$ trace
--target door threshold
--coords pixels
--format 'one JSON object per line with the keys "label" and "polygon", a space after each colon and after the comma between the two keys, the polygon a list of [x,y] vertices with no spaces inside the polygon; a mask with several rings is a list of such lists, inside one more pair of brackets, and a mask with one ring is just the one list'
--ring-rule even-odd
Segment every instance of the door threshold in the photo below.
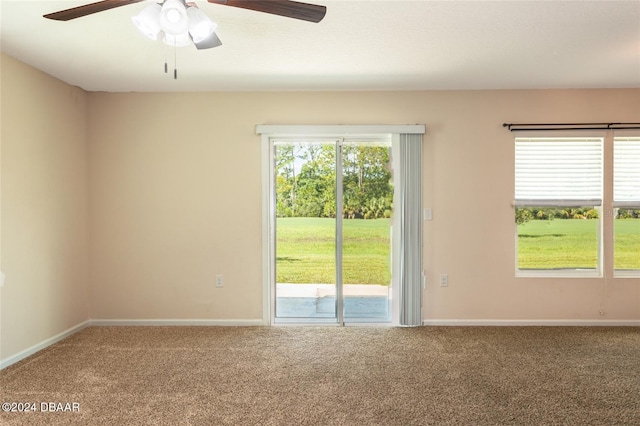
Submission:
{"label": "door threshold", "polygon": [[326,321],[305,321],[297,319],[293,319],[284,321],[282,319],[274,321],[271,325],[277,327],[298,326],[311,326],[334,327],[338,327],[342,325],[335,321],[330,322]]}
{"label": "door threshold", "polygon": [[364,321],[360,320],[352,321],[345,321],[342,325],[334,319],[313,319],[313,320],[298,318],[278,318],[273,321],[271,325],[274,326],[346,326],[367,327],[365,326],[374,327],[391,327],[395,326],[391,320],[374,320]]}

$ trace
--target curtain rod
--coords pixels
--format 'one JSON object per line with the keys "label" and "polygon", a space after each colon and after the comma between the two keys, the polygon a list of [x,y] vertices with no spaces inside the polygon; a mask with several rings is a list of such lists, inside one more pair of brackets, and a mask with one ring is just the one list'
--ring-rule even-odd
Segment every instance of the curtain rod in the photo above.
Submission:
{"label": "curtain rod", "polygon": [[503,123],[503,127],[507,127],[510,132],[521,131],[547,131],[570,130],[617,130],[640,129],[640,123],[517,123]]}

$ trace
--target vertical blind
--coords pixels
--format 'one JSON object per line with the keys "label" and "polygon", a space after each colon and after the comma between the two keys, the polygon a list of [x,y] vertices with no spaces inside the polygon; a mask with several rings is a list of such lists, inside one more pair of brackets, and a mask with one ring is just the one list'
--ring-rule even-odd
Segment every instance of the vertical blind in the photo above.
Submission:
{"label": "vertical blind", "polygon": [[401,235],[400,274],[400,313],[400,324],[407,326],[421,326],[422,275],[422,134],[400,134],[399,143],[400,173],[400,231]]}
{"label": "vertical blind", "polygon": [[623,207],[640,208],[640,137],[628,138],[616,137],[614,140],[614,207]]}
{"label": "vertical blind", "polygon": [[573,207],[602,205],[603,184],[603,138],[515,138],[515,207],[534,206],[538,207],[553,206]]}

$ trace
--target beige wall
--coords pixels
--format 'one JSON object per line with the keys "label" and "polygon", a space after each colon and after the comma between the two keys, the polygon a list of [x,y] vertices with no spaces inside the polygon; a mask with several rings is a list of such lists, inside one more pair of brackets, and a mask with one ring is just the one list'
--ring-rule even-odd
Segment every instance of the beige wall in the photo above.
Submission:
{"label": "beige wall", "polygon": [[[640,279],[538,279],[514,277],[513,170],[513,135],[501,127],[502,122],[640,121],[640,90],[461,91],[407,92],[132,94],[85,93],[2,55],[1,269],[8,275],[1,296],[1,359],[6,359],[89,319],[165,319],[262,320],[261,150],[255,124],[426,124],[424,168],[425,206],[433,208],[433,221],[425,223],[425,267],[428,279],[423,318],[450,320],[640,320]],[[449,273],[449,288],[436,287],[439,273]],[[225,288],[215,289],[213,283],[216,273],[225,274]],[[467,209],[481,213],[481,225],[468,219]]]}
{"label": "beige wall", "polygon": [[[259,144],[253,132],[253,124],[247,127],[241,117],[252,97],[247,95],[159,95],[147,94],[113,95],[92,92],[89,96],[91,241],[91,275],[92,317],[102,319],[261,319],[261,264],[260,167]],[[217,272],[224,275],[225,288],[213,288]]]}
{"label": "beige wall", "polygon": [[[425,319],[569,320],[640,319],[640,283],[638,279],[535,279],[514,277],[515,245],[513,210],[513,135],[501,126],[503,122],[640,121],[640,90],[570,90],[562,91],[516,91],[300,93],[114,94],[90,93],[89,127],[91,176],[91,271],[92,317],[103,319],[258,319],[262,318],[260,137],[254,134],[256,124],[425,124],[425,205],[433,208],[433,221],[425,223],[425,266],[429,283],[424,300]],[[449,273],[449,288],[435,286],[439,273]],[[215,273],[225,274],[225,288],[213,288]],[[480,212],[481,222],[469,219],[468,211]]]}
{"label": "beige wall", "polygon": [[2,150],[1,166],[2,232],[1,238],[2,254],[1,268],[6,274],[5,286],[1,290],[0,316],[1,320],[0,358],[5,359],[53,337],[89,319],[88,276],[87,187],[86,113],[87,97],[85,92],[54,79],[4,55],[2,59],[1,128]]}

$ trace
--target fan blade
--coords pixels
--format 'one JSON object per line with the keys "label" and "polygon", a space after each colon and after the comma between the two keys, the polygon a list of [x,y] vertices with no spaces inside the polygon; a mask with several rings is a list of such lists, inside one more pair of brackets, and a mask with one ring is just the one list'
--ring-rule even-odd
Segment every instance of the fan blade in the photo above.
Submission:
{"label": "fan blade", "polygon": [[324,17],[326,13],[326,7],[318,5],[299,2],[286,0],[208,0],[210,3],[219,4],[246,9],[302,20],[316,23],[320,22]]}
{"label": "fan blade", "polygon": [[222,45],[222,43],[214,31],[209,37],[202,41],[198,43],[193,42],[195,43],[194,44],[198,50],[207,49],[217,47]]}
{"label": "fan blade", "polygon": [[44,15],[45,18],[62,21],[66,21],[99,12],[105,11],[114,8],[140,2],[145,0],[104,0],[98,2],[85,5]]}

